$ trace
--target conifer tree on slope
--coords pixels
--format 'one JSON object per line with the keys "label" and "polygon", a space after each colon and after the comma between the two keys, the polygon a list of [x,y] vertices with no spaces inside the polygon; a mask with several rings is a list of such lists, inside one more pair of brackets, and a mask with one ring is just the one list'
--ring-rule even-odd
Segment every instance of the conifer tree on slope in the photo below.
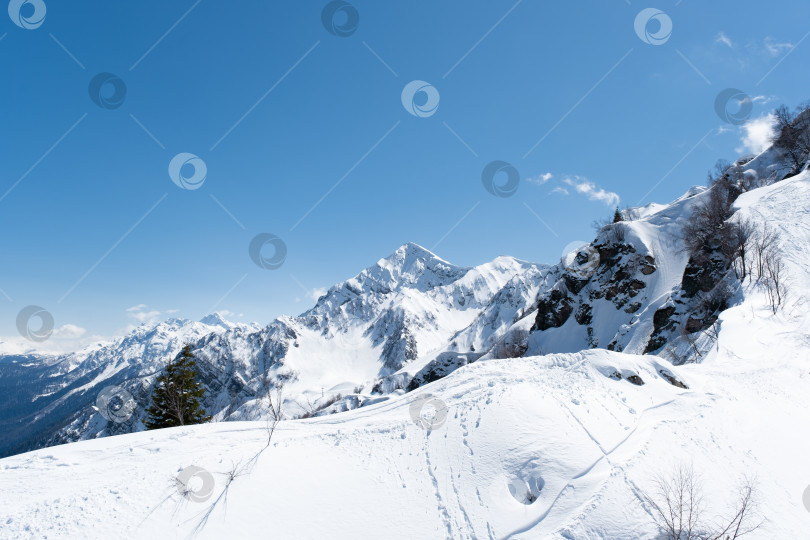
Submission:
{"label": "conifer tree on slope", "polygon": [[176,358],[166,366],[164,373],[158,376],[152,397],[152,403],[147,410],[148,417],[142,421],[148,430],[203,423],[210,420],[200,402],[204,394],[204,389],[197,380],[196,363],[190,345],[185,345]]}

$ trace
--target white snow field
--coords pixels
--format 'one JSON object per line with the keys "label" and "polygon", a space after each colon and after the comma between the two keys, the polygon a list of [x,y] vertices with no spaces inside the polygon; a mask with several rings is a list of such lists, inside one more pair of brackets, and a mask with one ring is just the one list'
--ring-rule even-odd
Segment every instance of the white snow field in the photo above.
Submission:
{"label": "white snow field", "polygon": [[[804,174],[742,195],[736,205],[741,213],[780,230],[790,294],[785,307],[773,316],[760,285],[746,282],[733,307],[722,313],[718,340],[709,343],[699,363],[675,366],[660,358],[599,350],[509,359],[481,359],[410,393],[395,392],[388,400],[340,414],[280,422],[269,447],[250,462],[264,448],[267,436],[263,422],[226,422],[109,437],[42,449],[0,460],[0,538],[144,538],[419,539],[448,538],[651,539],[660,536],[641,494],[652,493],[655,476],[688,465],[702,478],[707,522],[730,516],[740,482],[747,476],[756,484],[763,525],[746,539],[810,539],[810,511],[802,502],[810,480],[810,324],[810,174]],[[204,471],[189,483],[190,493],[182,493],[175,478],[191,465],[210,472],[214,483],[208,499]],[[429,432],[411,418],[429,393],[436,397],[420,413],[436,412],[436,424]],[[689,387],[670,385],[662,371]],[[628,381],[634,374],[645,382],[639,386]],[[228,472],[240,472],[228,485]]]}

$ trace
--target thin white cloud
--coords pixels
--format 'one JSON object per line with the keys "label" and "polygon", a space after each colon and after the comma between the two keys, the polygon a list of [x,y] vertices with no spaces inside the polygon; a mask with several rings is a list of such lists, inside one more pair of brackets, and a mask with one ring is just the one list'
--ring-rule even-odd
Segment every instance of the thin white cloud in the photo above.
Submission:
{"label": "thin white cloud", "polygon": [[774,131],[775,118],[772,114],[768,114],[749,121],[741,127],[742,133],[741,146],[735,150],[739,153],[748,153],[759,154],[771,146],[771,141]]}
{"label": "thin white cloud", "polygon": [[619,195],[600,188],[586,178],[576,176],[574,177],[567,177],[562,181],[566,184],[574,188],[576,192],[585,196],[590,200],[601,202],[611,207],[619,205],[620,199]]}
{"label": "thin white cloud", "polygon": [[553,189],[552,189],[550,193],[553,194],[558,193],[564,195],[569,195],[569,191],[562,187],[558,186]]}
{"label": "thin white cloud", "polygon": [[773,56],[778,56],[786,52],[794,47],[794,45],[790,43],[780,43],[776,42],[772,37],[767,37],[764,42],[765,49]]}
{"label": "thin white cloud", "polygon": [[126,309],[128,315],[140,324],[157,322],[161,316],[161,312],[158,310],[148,310],[148,306],[144,304],[140,304]]}
{"label": "thin white cloud", "polygon": [[733,48],[733,44],[731,40],[724,32],[720,32],[715,38],[715,42],[718,43],[722,44],[730,48]]}
{"label": "thin white cloud", "polygon": [[527,178],[527,182],[538,185],[544,185],[553,177],[552,173],[548,172],[541,175],[534,177]]}
{"label": "thin white cloud", "polygon": [[325,288],[313,288],[308,294],[308,296],[312,299],[316,301],[322,296],[323,296],[327,293],[327,289]]}
{"label": "thin white cloud", "polygon": [[225,309],[227,310],[218,310],[217,313],[226,318],[229,319],[244,317],[244,313],[238,313]]}
{"label": "thin white cloud", "polygon": [[66,324],[58,328],[54,329],[53,333],[51,337],[57,339],[76,339],[80,337],[86,333],[86,329],[72,324]]}
{"label": "thin white cloud", "polygon": [[775,97],[771,96],[759,95],[751,98],[752,103],[758,103],[764,105],[768,104],[774,101],[775,101]]}
{"label": "thin white cloud", "polygon": [[13,355],[32,354],[57,355],[80,351],[88,347],[94,347],[111,342],[113,338],[108,336],[88,335],[86,329],[74,324],[65,324],[55,329],[46,341],[39,342],[33,342],[19,335],[0,337],[0,354]]}

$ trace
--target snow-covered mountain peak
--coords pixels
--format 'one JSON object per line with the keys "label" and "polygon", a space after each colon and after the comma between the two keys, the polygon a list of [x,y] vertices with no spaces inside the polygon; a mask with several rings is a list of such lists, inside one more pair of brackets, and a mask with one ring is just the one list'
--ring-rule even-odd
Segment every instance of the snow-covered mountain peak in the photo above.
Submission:
{"label": "snow-covered mountain peak", "polygon": [[220,312],[215,312],[202,318],[199,322],[211,326],[218,326],[229,330],[235,327],[236,325],[226,319]]}
{"label": "snow-covered mountain peak", "polygon": [[389,256],[379,260],[375,265],[366,269],[355,278],[360,284],[368,283],[393,290],[403,287],[412,287],[425,291],[431,288],[448,284],[462,277],[469,269],[456,266],[442,259],[428,250],[414,243],[406,243]]}

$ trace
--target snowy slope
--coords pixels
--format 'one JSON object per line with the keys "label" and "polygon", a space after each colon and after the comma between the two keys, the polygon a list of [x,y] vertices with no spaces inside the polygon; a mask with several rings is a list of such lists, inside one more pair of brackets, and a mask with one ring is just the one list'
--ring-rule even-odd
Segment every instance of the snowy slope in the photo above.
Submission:
{"label": "snowy slope", "polygon": [[[409,406],[422,392],[401,396],[381,404],[319,419],[281,423],[272,445],[258,459],[250,472],[236,479],[198,537],[203,538],[243,537],[316,538],[654,538],[655,531],[637,494],[649,488],[652,475],[686,461],[710,478],[706,495],[714,509],[730,504],[736,478],[743,470],[758,475],[769,526],[753,538],[802,538],[810,519],[801,507],[801,493],[810,478],[810,468],[799,445],[784,445],[810,417],[807,369],[792,357],[766,366],[758,354],[773,344],[752,339],[705,364],[670,370],[690,386],[689,391],[674,387],[657,375],[661,360],[604,351],[482,362],[465,367],[424,389],[445,400],[449,413],[445,424],[428,433],[411,421]],[[0,461],[4,489],[0,498],[5,515],[0,534],[3,538],[106,538],[113,537],[187,538],[223,488],[234,463],[245,463],[265,445],[262,422],[214,424],[113,437],[36,451]],[[214,475],[214,496],[202,503],[182,498],[172,477],[189,465],[203,467]],[[528,506],[511,494],[509,485],[533,485],[538,499]],[[642,377],[644,387],[608,377],[615,370]]]}

